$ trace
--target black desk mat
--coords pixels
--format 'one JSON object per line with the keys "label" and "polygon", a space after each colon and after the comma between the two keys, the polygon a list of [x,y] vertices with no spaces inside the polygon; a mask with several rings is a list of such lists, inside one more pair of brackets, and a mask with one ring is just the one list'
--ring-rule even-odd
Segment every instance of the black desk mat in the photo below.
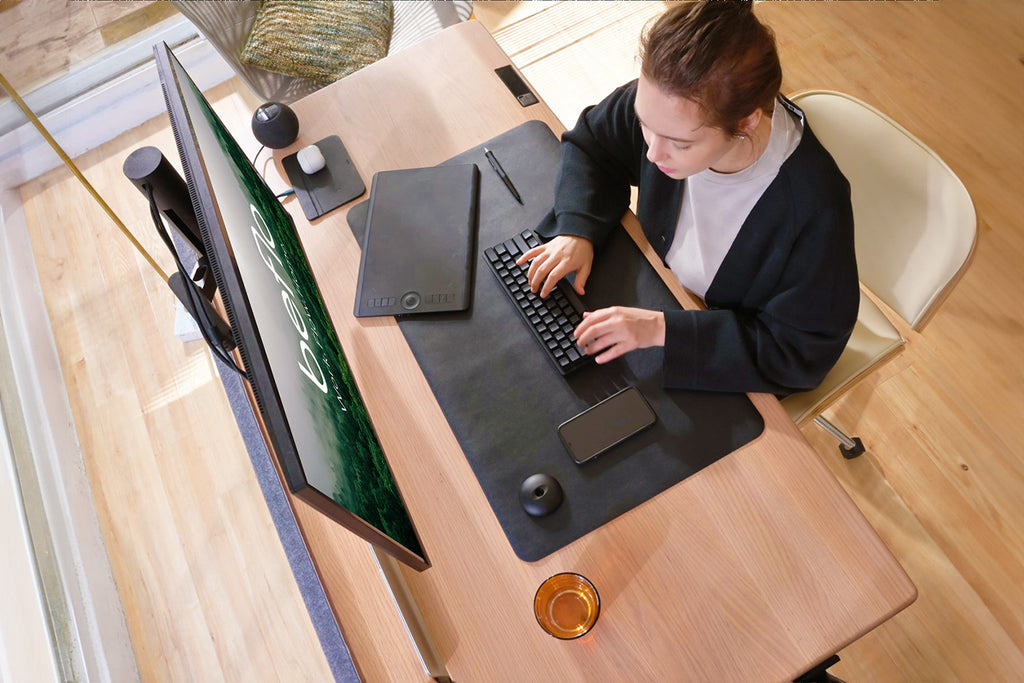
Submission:
{"label": "black desk mat", "polygon": [[[444,163],[477,163],[481,170],[478,250],[473,305],[464,312],[401,316],[398,323],[516,554],[525,561],[536,561],[656,495],[757,437],[764,429],[763,419],[745,395],[663,389],[661,382],[662,349],[637,350],[609,364],[583,368],[564,378],[554,369],[483,261],[483,250],[522,230],[536,227],[551,207],[559,157],[558,139],[544,123],[531,120]],[[640,389],[659,417],[655,425],[586,464],[576,465],[564,448],[556,433],[557,425],[630,383]],[[615,232],[596,257],[584,300],[590,310],[616,304],[667,310],[681,307],[624,229]],[[529,517],[520,505],[518,495],[521,482],[538,471],[547,473],[559,480],[566,497],[560,508],[546,517]],[[491,149],[515,184],[525,203],[520,206],[487,163],[482,147]],[[348,221],[358,241],[362,242],[366,202],[351,208]]]}

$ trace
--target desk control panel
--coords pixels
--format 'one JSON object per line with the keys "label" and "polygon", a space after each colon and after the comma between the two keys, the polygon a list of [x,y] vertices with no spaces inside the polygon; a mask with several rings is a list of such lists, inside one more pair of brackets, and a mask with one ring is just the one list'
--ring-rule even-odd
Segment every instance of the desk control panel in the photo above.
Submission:
{"label": "desk control panel", "polygon": [[496,69],[495,72],[510,91],[522,107],[530,106],[538,103],[539,99],[529,88],[522,78],[510,64]]}
{"label": "desk control panel", "polygon": [[563,375],[592,363],[594,359],[577,346],[574,339],[574,330],[582,320],[584,305],[572,287],[564,280],[560,281],[548,296],[542,299],[539,295],[531,291],[527,278],[528,264],[520,266],[515,263],[522,254],[541,243],[539,239],[532,231],[527,230],[484,251],[485,259],[523,320],[527,325],[557,370]]}

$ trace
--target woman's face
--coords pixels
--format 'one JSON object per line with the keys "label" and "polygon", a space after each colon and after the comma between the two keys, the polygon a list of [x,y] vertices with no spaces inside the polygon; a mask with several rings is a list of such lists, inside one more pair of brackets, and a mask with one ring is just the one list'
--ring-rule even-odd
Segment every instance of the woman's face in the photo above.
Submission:
{"label": "woman's face", "polygon": [[727,134],[721,129],[704,125],[699,106],[694,101],[665,93],[641,75],[639,79],[635,104],[635,112],[640,121],[644,139],[648,146],[647,158],[672,179],[682,179],[710,168],[725,173],[741,170],[745,165],[736,166],[743,151],[738,138]]}

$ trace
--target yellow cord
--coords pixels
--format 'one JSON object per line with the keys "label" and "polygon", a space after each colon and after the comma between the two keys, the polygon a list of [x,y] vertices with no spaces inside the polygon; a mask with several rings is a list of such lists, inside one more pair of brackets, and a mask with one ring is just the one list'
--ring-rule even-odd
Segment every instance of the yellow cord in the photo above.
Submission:
{"label": "yellow cord", "polygon": [[0,72],[0,84],[8,92],[19,107],[35,126],[65,164],[81,182],[137,250],[147,261],[166,283],[168,276],[136,239],[103,199],[70,158],[52,137],[32,111],[28,107],[4,76]]}

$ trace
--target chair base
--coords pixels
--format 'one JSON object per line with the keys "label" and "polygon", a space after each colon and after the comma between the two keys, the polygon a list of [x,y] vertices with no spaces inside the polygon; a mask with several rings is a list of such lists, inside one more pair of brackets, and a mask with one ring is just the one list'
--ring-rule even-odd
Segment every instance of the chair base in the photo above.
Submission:
{"label": "chair base", "polygon": [[850,437],[824,417],[820,415],[814,418],[815,423],[830,434],[839,441],[839,449],[844,458],[848,459],[852,459],[862,454],[865,450],[863,443],[859,437]]}

